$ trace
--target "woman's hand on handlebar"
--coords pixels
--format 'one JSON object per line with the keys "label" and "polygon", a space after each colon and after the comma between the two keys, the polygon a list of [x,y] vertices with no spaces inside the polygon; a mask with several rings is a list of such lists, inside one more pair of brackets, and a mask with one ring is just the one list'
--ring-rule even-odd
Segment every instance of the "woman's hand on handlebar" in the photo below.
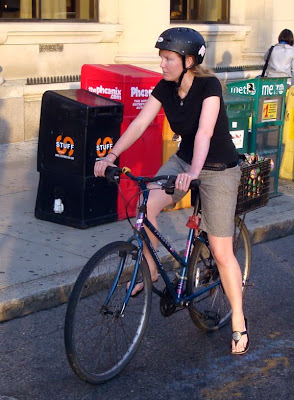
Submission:
{"label": "woman's hand on handlebar", "polygon": [[111,166],[116,167],[116,165],[112,163],[109,159],[105,158],[104,158],[95,162],[94,169],[94,176],[97,177],[105,177],[105,171],[108,166]]}
{"label": "woman's hand on handlebar", "polygon": [[182,173],[178,174],[175,184],[175,188],[182,191],[187,192],[189,189],[191,181],[195,179],[198,179],[198,176],[189,172],[185,173]]}

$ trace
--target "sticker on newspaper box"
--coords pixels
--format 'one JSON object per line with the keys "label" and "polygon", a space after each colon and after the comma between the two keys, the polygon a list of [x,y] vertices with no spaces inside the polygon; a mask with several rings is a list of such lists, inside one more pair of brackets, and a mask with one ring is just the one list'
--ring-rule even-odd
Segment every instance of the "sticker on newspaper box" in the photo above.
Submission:
{"label": "sticker on newspaper box", "polygon": [[244,130],[238,130],[234,131],[230,131],[230,133],[232,137],[233,142],[236,148],[239,149],[243,148],[244,138]]}
{"label": "sticker on newspaper box", "polygon": [[262,111],[262,122],[269,121],[277,121],[278,101],[274,99],[272,100],[268,100],[264,101]]}

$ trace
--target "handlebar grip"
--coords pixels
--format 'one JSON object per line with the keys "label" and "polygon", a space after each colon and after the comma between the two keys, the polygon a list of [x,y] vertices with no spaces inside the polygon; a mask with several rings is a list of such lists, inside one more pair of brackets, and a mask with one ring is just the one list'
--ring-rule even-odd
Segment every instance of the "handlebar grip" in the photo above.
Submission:
{"label": "handlebar grip", "polygon": [[[175,186],[175,182],[177,178],[177,176],[170,175],[167,181],[162,187],[165,191],[166,193],[171,195],[174,194]],[[190,186],[189,189],[194,190],[199,188],[201,182],[199,179],[195,179],[190,182]]]}
{"label": "handlebar grip", "polygon": [[120,168],[118,167],[116,167],[108,166],[105,171],[105,177],[109,182],[118,183],[120,182],[120,173],[122,172]]}
{"label": "handlebar grip", "polygon": [[191,181],[190,184],[190,189],[198,189],[201,183],[201,180],[199,179],[195,179]]}

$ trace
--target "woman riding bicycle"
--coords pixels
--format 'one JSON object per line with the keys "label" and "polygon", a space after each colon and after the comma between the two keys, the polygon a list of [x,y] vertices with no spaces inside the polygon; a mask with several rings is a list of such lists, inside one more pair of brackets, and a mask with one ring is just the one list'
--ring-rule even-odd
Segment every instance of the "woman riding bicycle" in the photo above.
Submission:
{"label": "woman riding bicycle", "polygon": [[[177,175],[175,194],[169,195],[161,190],[150,190],[147,207],[148,219],[157,227],[157,217],[163,208],[173,206],[184,197],[189,188],[191,180],[200,178],[201,182],[200,190],[202,205],[202,214],[201,227],[208,235],[209,243],[218,267],[223,287],[229,300],[232,310],[232,354],[243,354],[249,349],[249,341],[242,303],[242,281],[240,267],[234,255],[232,238],[234,230],[234,219],[238,188],[241,174],[238,164],[238,155],[229,132],[228,121],[222,96],[221,84],[213,73],[200,65],[204,58],[206,47],[205,42],[201,34],[191,28],[172,28],[163,32],[159,37],[155,46],[159,50],[163,79],[157,84],[141,112],[125,131],[106,158],[94,164],[94,173],[96,177],[103,176],[107,166],[111,165],[121,153],[129,148],[143,133],[156,116],[162,107],[173,131],[182,137],[179,149],[158,171],[158,175]],[[157,267],[146,249],[144,253],[148,263],[152,281],[156,282],[158,278]],[[134,288],[132,296],[143,290],[143,282],[138,282]],[[150,237],[154,248],[158,247],[154,237]],[[157,187],[154,182],[150,187]]]}

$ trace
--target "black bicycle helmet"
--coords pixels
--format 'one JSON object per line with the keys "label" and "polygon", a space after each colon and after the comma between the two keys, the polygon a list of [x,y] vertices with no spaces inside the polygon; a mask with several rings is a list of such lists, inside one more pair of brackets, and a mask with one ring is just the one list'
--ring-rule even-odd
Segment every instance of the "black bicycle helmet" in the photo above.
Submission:
{"label": "black bicycle helmet", "polygon": [[202,63],[205,55],[206,47],[205,41],[202,35],[194,29],[182,27],[177,27],[165,30],[159,37],[156,42],[155,47],[162,50],[167,50],[175,52],[179,54],[184,58],[188,55],[193,55],[195,58],[195,62],[194,66]]}

